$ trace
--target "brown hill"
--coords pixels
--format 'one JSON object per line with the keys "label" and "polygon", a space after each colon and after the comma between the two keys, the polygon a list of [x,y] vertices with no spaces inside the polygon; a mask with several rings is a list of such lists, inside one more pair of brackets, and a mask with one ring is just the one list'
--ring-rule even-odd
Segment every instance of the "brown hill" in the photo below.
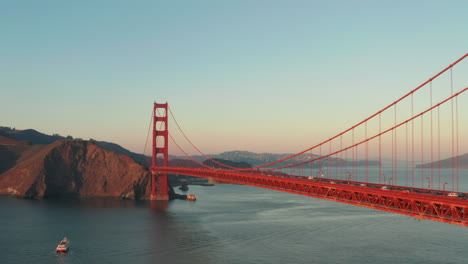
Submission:
{"label": "brown hill", "polygon": [[11,166],[13,162],[17,165],[0,175],[0,193],[7,193],[26,198],[71,197],[117,197],[133,199],[139,199],[149,196],[149,172],[127,156],[103,149],[91,142],[78,140],[61,140],[48,145],[35,145],[16,152],[16,157],[11,150],[7,151],[2,150],[9,155],[0,155],[8,158]]}

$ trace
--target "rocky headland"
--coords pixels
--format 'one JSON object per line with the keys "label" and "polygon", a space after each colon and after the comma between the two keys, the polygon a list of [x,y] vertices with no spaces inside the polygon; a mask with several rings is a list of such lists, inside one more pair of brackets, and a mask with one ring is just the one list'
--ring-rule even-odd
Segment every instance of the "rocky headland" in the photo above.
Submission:
{"label": "rocky headland", "polygon": [[60,197],[116,197],[128,199],[143,199],[148,197],[150,173],[145,168],[128,156],[104,149],[92,142],[81,140],[61,140],[45,145],[34,145],[10,140],[7,145],[5,138],[0,144],[1,169],[0,173],[0,193],[34,199]]}

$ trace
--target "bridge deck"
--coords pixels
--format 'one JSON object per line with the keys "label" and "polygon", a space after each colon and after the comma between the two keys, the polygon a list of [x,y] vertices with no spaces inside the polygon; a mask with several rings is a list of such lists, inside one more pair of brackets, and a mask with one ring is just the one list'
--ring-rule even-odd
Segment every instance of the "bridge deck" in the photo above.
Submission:
{"label": "bridge deck", "polygon": [[324,181],[293,177],[270,176],[253,173],[212,169],[202,169],[171,167],[153,167],[152,170],[158,173],[163,173],[180,174],[198,177],[207,178],[234,183],[259,187],[302,195],[365,207],[401,214],[408,215],[420,219],[426,219],[461,225],[468,226],[468,201],[463,197],[448,197],[442,193],[433,193],[428,190],[424,193],[421,191],[426,189],[410,188],[406,188],[382,190],[378,184],[370,184],[370,186],[357,186],[348,182],[330,180]]}

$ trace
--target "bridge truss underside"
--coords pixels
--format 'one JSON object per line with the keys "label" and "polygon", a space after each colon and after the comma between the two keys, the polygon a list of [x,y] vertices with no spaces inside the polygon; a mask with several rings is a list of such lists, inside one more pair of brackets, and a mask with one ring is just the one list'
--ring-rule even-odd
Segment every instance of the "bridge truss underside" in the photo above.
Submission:
{"label": "bridge truss underside", "polygon": [[459,225],[468,226],[468,200],[461,199],[460,197],[449,197],[417,193],[407,193],[403,191],[387,190],[336,183],[275,176],[260,175],[252,173],[248,173],[229,171],[172,167],[160,167],[155,169],[157,173],[164,173],[179,174],[204,178],[210,178],[222,181],[265,188],[344,203],[401,214],[409,215],[418,219],[426,219],[444,222]]}

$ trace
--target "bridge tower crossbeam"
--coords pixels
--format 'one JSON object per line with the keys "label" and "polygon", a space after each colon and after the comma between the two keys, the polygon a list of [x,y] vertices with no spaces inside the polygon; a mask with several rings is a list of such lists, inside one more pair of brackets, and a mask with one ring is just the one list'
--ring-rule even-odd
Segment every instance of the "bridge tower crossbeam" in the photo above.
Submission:
{"label": "bridge tower crossbeam", "polygon": [[162,156],[163,162],[163,167],[168,167],[168,104],[167,102],[163,104],[154,103],[153,116],[153,134],[152,155],[151,178],[151,193],[150,200],[168,200],[168,190],[167,173],[159,173],[157,169],[158,165],[157,158],[158,160],[158,155]]}

